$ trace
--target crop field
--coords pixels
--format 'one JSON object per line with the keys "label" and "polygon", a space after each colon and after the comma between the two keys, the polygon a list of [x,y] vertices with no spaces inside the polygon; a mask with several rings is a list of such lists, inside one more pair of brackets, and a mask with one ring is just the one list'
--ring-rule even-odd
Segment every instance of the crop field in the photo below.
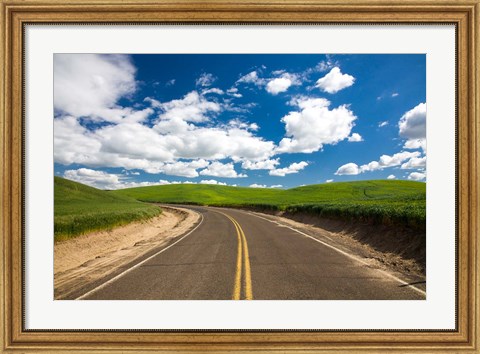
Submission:
{"label": "crop field", "polygon": [[65,240],[87,232],[101,230],[109,229],[113,227],[123,225],[133,221],[144,220],[160,214],[161,210],[159,207],[143,203],[127,196],[123,196],[100,190],[78,183],[58,177],[54,178],[54,233],[55,241]]}
{"label": "crop field", "polygon": [[228,186],[189,184],[179,184],[133,188],[114,191],[108,193],[118,196],[134,198],[141,201],[180,204],[190,204],[233,207],[239,207],[275,211],[284,211],[288,213],[307,213],[329,218],[366,222],[375,224],[396,225],[408,226],[417,229],[425,229],[426,211],[426,184],[421,182],[405,181],[373,180],[375,181],[342,182],[325,184],[311,185],[284,190],[280,189],[233,187]]}

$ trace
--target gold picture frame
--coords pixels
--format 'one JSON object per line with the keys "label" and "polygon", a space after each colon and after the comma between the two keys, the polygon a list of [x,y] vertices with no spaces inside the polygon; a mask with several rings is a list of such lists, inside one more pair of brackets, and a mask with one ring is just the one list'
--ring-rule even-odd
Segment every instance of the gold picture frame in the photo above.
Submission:
{"label": "gold picture frame", "polygon": [[[271,0],[240,2],[231,0],[205,1],[171,0],[150,2],[131,0],[1,0],[2,40],[1,50],[2,92],[0,96],[1,116],[0,122],[2,163],[1,175],[2,189],[2,235],[0,246],[3,251],[0,288],[1,338],[1,351],[6,353],[61,352],[77,353],[94,352],[111,353],[136,352],[205,352],[209,351],[306,353],[324,351],[333,352],[394,352],[479,353],[480,323],[478,234],[479,212],[478,183],[480,116],[479,75],[480,49],[479,37],[480,0],[417,0],[398,2],[379,0],[289,0],[283,1]],[[311,331],[307,330],[271,331],[114,331],[25,330],[24,326],[23,269],[23,224],[25,218],[23,180],[24,176],[23,75],[23,26],[28,23],[65,23],[130,24],[159,23],[256,23],[393,24],[455,24],[457,32],[456,97],[457,105],[457,328],[451,331]]]}

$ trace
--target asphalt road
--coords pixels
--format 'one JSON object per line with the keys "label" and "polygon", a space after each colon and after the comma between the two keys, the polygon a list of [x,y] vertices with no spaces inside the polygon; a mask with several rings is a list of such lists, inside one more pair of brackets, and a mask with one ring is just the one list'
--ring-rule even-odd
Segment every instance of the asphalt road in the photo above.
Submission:
{"label": "asphalt road", "polygon": [[194,231],[178,239],[156,255],[139,262],[132,268],[126,269],[118,276],[91,289],[86,289],[80,299],[115,299],[226,300],[230,299],[239,300],[300,300],[304,299],[325,300],[341,299],[345,300],[364,299],[374,300],[385,299],[425,299],[425,292],[384,271],[370,267],[360,259],[306,234],[240,210],[204,207],[190,207],[202,214],[201,222]]}

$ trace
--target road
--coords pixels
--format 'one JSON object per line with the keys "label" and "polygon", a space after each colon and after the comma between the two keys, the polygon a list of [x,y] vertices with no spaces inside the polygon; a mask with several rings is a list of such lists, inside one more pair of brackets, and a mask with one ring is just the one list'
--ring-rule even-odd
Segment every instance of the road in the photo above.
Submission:
{"label": "road", "polygon": [[305,299],[324,300],[340,299],[344,300],[365,299],[373,300],[386,299],[426,299],[424,291],[383,270],[373,268],[360,258],[303,232],[275,222],[256,214],[241,210],[205,207],[188,207],[202,214],[201,222],[191,231],[163,249],[118,274],[113,278],[85,291],[78,299],[112,299],[229,300],[301,300]]}

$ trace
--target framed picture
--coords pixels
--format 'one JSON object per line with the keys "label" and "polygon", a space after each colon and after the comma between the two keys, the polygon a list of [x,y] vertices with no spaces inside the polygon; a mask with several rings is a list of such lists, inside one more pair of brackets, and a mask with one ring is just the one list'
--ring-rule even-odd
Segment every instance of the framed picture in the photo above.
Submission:
{"label": "framed picture", "polygon": [[203,2],[79,1],[55,2],[2,0],[2,42],[2,216],[2,350],[6,352],[195,352],[202,351],[319,352],[323,351],[478,352],[478,89],[478,13],[480,4],[477,0],[445,4],[421,0],[393,6],[378,2],[270,1],[241,4],[228,1]]}

